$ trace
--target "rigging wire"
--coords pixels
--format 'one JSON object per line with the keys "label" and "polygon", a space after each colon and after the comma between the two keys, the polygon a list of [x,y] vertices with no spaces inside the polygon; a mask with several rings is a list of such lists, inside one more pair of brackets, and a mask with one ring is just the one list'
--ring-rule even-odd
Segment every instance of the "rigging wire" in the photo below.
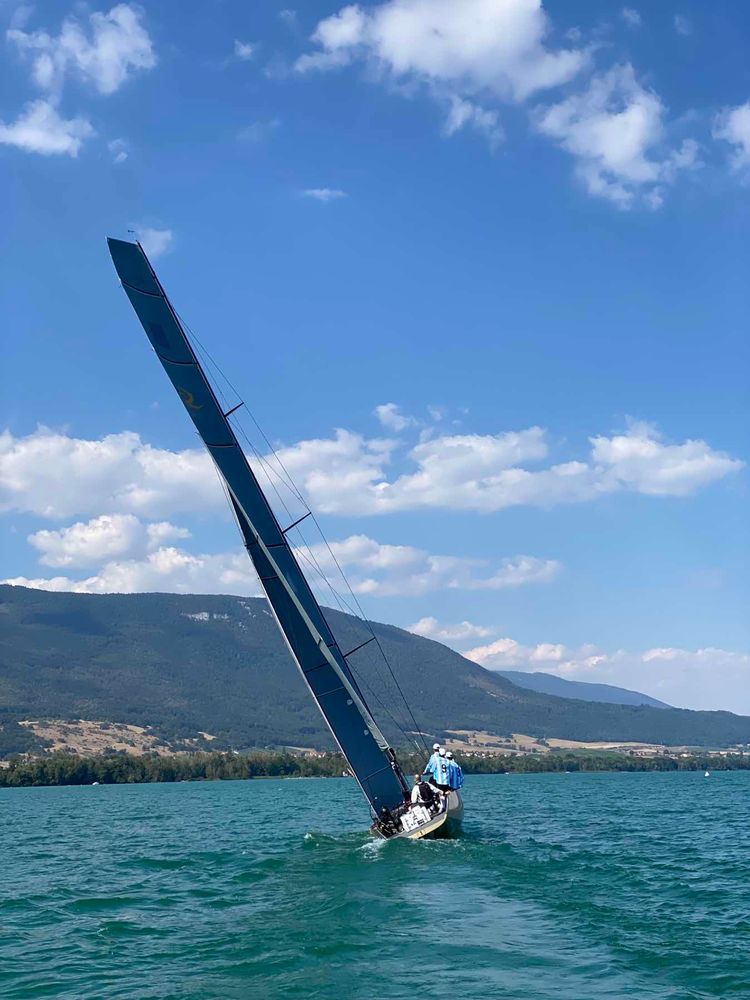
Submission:
{"label": "rigging wire", "polygon": [[[350,671],[354,676],[358,684],[362,684],[405,739],[411,742],[420,750],[419,744],[413,739],[391,712],[383,701],[365,678],[346,660]],[[298,552],[313,570],[318,572],[336,598],[339,596],[319,567],[314,565],[307,560],[302,553]],[[219,476],[220,484],[236,522],[237,517],[230,495],[223,477]]]}
{"label": "rigging wire", "polygon": [[[187,334],[194,340],[207,367],[215,372],[216,388],[225,407],[228,402],[220,386],[222,380],[231,390],[247,412],[281,471],[280,479],[302,505],[311,518],[332,560],[352,599],[356,610],[335,589],[320,565],[312,549],[298,525],[295,529],[303,543],[303,547],[295,547],[295,551],[314,571],[331,592],[341,611],[346,610],[365,625],[378,650],[406,710],[424,751],[428,752],[426,741],[381,642],[355,593],[314,512],[288,471],[273,445],[239,392],[182,316],[176,313]],[[291,522],[293,516],[274,482],[270,463],[260,453],[244,430],[239,419],[235,415],[231,423],[249,446],[265,476]],[[408,738],[407,732],[395,719],[376,694],[371,692],[403,735]],[[347,666],[354,672],[354,668],[347,662]],[[305,548],[310,558],[303,552]],[[417,740],[412,740],[418,748]]]}

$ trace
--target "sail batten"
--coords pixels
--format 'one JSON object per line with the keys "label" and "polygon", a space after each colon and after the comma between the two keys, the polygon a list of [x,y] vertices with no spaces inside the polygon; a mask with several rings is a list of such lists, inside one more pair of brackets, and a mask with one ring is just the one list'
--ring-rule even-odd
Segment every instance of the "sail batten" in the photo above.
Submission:
{"label": "sail batten", "polygon": [[390,748],[369,709],[350,668],[301,569],[285,534],[274,514],[174,310],[139,244],[109,239],[109,247],[118,275],[152,346],[210,454],[229,499],[247,551],[290,652],[376,816],[385,808],[394,810],[403,802],[405,785]]}

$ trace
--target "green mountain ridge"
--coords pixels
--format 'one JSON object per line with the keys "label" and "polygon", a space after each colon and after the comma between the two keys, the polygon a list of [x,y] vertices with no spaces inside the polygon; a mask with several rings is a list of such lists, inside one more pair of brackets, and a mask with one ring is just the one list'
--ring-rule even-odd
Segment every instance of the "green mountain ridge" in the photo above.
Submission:
{"label": "green mountain ridge", "polygon": [[[85,719],[150,726],[163,739],[173,742],[196,737],[202,731],[215,735],[212,748],[244,748],[285,745],[331,748],[331,737],[291,659],[263,600],[221,596],[159,594],[91,595],[47,592],[0,585],[0,721],[5,735],[0,752],[16,749],[19,720],[40,718]],[[520,731],[534,736],[591,741],[633,741],[699,746],[727,746],[750,742],[750,719],[727,712],[706,712],[587,702],[525,690],[442,645],[389,625],[376,624],[375,630],[422,731],[441,738],[448,730],[484,730],[501,736]],[[368,702],[389,737],[398,745],[407,742],[386,710],[407,730],[415,728],[399,705],[398,692],[371,643],[350,659]],[[368,637],[361,622],[338,611],[325,612],[344,650],[352,649]]]}

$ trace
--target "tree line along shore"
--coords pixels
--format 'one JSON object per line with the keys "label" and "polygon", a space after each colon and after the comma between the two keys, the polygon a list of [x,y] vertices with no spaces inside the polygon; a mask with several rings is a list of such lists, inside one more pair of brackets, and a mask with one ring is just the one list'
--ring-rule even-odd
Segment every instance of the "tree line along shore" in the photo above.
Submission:
{"label": "tree line along shore", "polygon": [[[202,752],[165,756],[113,753],[92,757],[56,752],[38,758],[13,757],[0,770],[0,787],[10,787],[167,782],[211,780],[237,780],[274,777],[340,777],[348,773],[346,762],[340,754],[294,754],[286,752],[255,752],[244,754],[217,752]],[[699,753],[691,755],[658,755],[647,757],[632,757],[621,753],[581,751],[532,755],[498,754],[479,757],[456,754],[465,774],[537,773],[548,772],[750,770],[750,754],[730,753],[721,756]],[[426,759],[423,755],[403,753],[398,757],[406,775],[421,771]]]}

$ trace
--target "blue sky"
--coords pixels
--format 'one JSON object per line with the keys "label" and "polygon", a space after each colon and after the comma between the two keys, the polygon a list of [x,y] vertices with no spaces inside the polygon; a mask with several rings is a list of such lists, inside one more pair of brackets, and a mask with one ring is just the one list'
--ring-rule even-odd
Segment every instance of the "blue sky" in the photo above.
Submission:
{"label": "blue sky", "polygon": [[43,6],[0,6],[5,38],[0,74],[0,166],[5,245],[1,292],[4,323],[0,466],[3,578],[53,589],[255,593],[257,588],[194,436],[116,281],[103,238],[139,232],[177,308],[236,385],[313,504],[369,615],[444,640],[492,668],[536,669],[639,688],[675,704],[750,712],[750,642],[747,623],[748,219],[750,188],[750,78],[746,61],[750,16],[741,3],[585,4],[503,0],[399,0],[355,6],[206,3],[185,18],[178,4],[75,5],[47,1]]}

